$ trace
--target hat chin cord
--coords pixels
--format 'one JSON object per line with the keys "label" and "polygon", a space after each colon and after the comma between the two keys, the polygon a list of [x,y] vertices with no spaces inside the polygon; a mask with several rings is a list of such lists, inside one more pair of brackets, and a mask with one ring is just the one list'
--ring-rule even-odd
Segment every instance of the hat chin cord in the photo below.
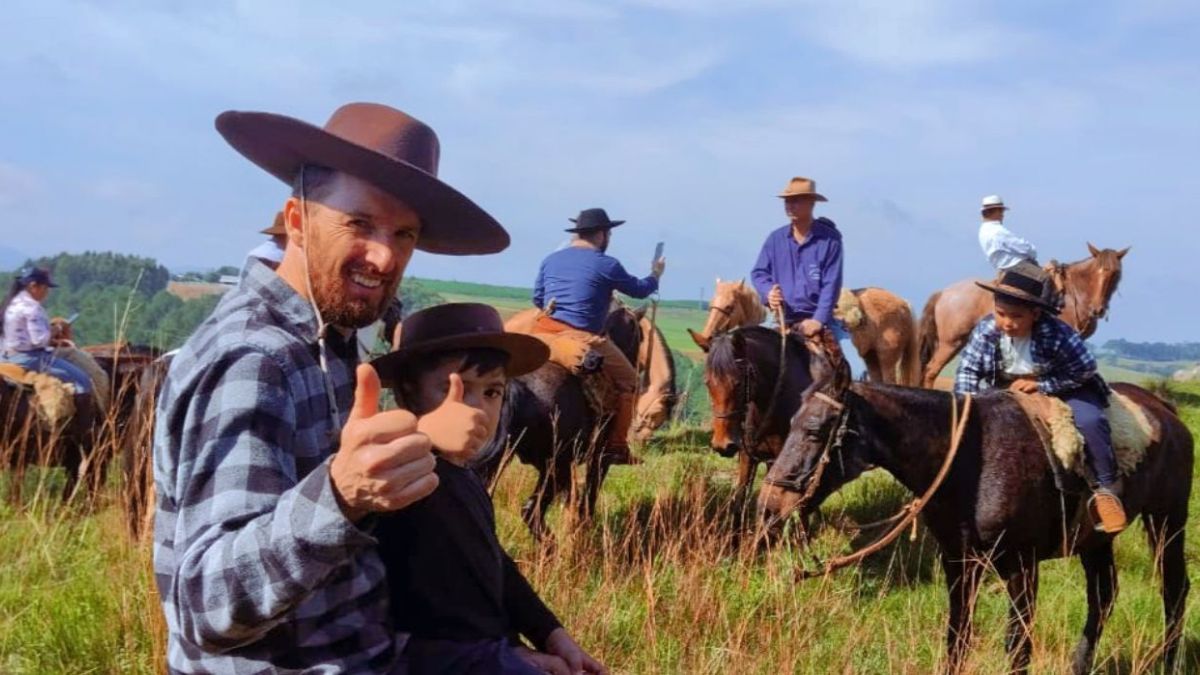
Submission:
{"label": "hat chin cord", "polygon": [[336,437],[341,435],[340,413],[328,367],[326,336],[330,326],[324,320],[313,291],[309,260],[310,251],[308,234],[306,186],[305,176],[307,165],[302,165],[300,169],[300,206],[303,235],[302,236],[304,253],[303,260],[307,296],[317,320],[317,338],[319,367],[322,373],[331,417],[332,435]]}

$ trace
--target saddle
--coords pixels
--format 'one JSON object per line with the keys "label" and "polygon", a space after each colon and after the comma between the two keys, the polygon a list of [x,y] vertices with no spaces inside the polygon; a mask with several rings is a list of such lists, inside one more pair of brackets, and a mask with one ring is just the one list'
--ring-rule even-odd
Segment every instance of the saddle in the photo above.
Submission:
{"label": "saddle", "polygon": [[34,408],[43,427],[52,430],[61,430],[75,413],[75,387],[52,376],[34,371],[29,371],[16,364],[5,362],[0,364],[0,378],[15,388],[33,391]]}
{"label": "saddle", "polygon": [[607,412],[614,393],[611,383],[600,374],[604,357],[592,347],[600,340],[605,339],[601,336],[585,336],[579,331],[563,332],[549,332],[539,329],[545,316],[538,312],[521,312],[505,323],[505,331],[526,333],[546,344],[550,351],[549,361],[561,366],[581,380],[585,396],[591,409],[597,417],[601,417]]}
{"label": "saddle", "polygon": [[[1066,402],[1058,398],[1042,394],[1024,394],[1013,392],[1012,395],[1030,420],[1042,441],[1056,473],[1056,482],[1062,490],[1065,483],[1077,484],[1087,476],[1084,453],[1084,440],[1075,425],[1072,411]],[[1115,391],[1110,394],[1109,406],[1105,411],[1111,428],[1112,442],[1120,476],[1127,476],[1133,473],[1143,460],[1149,446],[1161,440],[1162,431],[1157,421],[1132,400]]]}

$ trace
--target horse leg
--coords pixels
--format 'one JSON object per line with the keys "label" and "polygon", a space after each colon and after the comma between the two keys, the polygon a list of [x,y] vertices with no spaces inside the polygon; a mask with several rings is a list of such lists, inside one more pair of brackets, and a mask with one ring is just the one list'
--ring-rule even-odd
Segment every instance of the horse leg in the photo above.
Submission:
{"label": "horse leg", "polygon": [[898,372],[901,358],[901,352],[896,349],[888,348],[881,351],[877,351],[878,357],[877,358],[881,381],[886,384],[903,384],[904,374]]}
{"label": "horse leg", "polygon": [[933,388],[937,378],[940,374],[943,368],[951,361],[961,348],[961,344],[946,343],[939,340],[937,347],[925,369],[923,385],[926,388]]}
{"label": "horse leg", "polygon": [[1082,552],[1080,558],[1086,574],[1087,586],[1088,613],[1082,638],[1075,649],[1072,672],[1078,675],[1090,672],[1096,646],[1102,633],[1103,625],[1109,616],[1117,593],[1117,579],[1111,542],[1107,542],[1095,548]]}
{"label": "horse leg", "polygon": [[960,673],[967,652],[971,644],[973,614],[983,570],[983,566],[979,560],[972,557],[965,557],[959,560],[944,552],[942,562],[949,598],[949,607],[947,641],[947,660],[944,671],[949,674]]}
{"label": "horse leg", "polygon": [[889,381],[885,379],[881,366],[881,362],[876,351],[872,350],[859,354],[863,359],[867,369],[869,381],[877,383],[886,383]]}
{"label": "horse leg", "polygon": [[1010,657],[1011,673],[1026,673],[1029,666],[1032,648],[1032,625],[1038,588],[1038,566],[1036,560],[1023,560],[1017,570],[1006,579],[1006,583],[1011,602],[1006,639],[1006,649]]}
{"label": "horse leg", "polygon": [[1143,519],[1152,554],[1155,559],[1162,586],[1161,591],[1165,617],[1165,633],[1163,657],[1165,673],[1175,672],[1178,647],[1182,635],[1185,604],[1189,590],[1184,547],[1185,517],[1172,518],[1158,515],[1144,514]]}
{"label": "horse leg", "polygon": [[522,517],[535,541],[542,543],[545,537],[545,513],[557,494],[557,481],[553,475],[554,471],[553,464],[548,464],[539,468],[538,478],[533,491],[522,506]]}
{"label": "horse leg", "polygon": [[594,515],[600,489],[610,466],[605,460],[602,452],[589,452],[587,458],[587,464],[586,468],[584,494],[578,505],[578,511],[581,523],[589,523]]}

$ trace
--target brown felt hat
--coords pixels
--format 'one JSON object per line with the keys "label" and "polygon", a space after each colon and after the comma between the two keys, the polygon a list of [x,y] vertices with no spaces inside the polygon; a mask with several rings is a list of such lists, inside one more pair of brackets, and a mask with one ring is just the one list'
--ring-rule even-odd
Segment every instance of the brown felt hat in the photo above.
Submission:
{"label": "brown felt hat", "polygon": [[814,180],[803,177],[793,177],[783,191],[778,195],[780,198],[810,196],[816,201],[824,202],[828,201],[825,197],[816,191],[816,184]]}
{"label": "brown felt hat", "polygon": [[323,128],[286,116],[266,112],[224,111],[215,120],[217,130],[240,154],[290,186],[303,165],[321,166],[354,175],[399,198],[418,213],[422,226],[416,248],[432,253],[459,255],[498,253],[508,247],[510,240],[502,225],[470,199],[437,178],[440,148],[437,136],[431,127],[399,110],[376,103],[350,103],[337,109]]}
{"label": "brown felt hat", "polygon": [[398,374],[409,361],[434,354],[476,348],[488,348],[500,350],[510,355],[505,374],[514,377],[531,372],[542,366],[549,358],[549,348],[541,340],[525,334],[505,331],[502,319],[495,308],[482,303],[450,303],[431,307],[414,313],[402,322],[399,347],[394,351],[371,361],[385,386],[395,386]]}
{"label": "brown felt hat", "polygon": [[284,216],[282,211],[279,211],[276,215],[272,224],[270,227],[260,230],[260,233],[269,236],[286,235],[286,229],[284,225]]}
{"label": "brown felt hat", "polygon": [[974,282],[979,286],[990,291],[995,295],[1032,305],[1056,313],[1057,309],[1043,298],[1045,286],[1048,280],[1042,270],[1032,265],[1028,265],[1004,271],[998,283],[992,284],[981,282]]}

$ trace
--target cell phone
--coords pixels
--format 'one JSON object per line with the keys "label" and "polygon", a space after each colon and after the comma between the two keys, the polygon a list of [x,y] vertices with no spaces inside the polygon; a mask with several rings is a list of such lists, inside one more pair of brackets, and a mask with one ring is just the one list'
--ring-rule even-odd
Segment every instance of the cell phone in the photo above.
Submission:
{"label": "cell phone", "polygon": [[656,245],[654,256],[651,262],[656,262],[662,258],[664,249],[664,242],[658,241]]}
{"label": "cell phone", "polygon": [[79,312],[76,312],[72,314],[65,320],[69,324],[73,324],[75,320],[80,316]]}

